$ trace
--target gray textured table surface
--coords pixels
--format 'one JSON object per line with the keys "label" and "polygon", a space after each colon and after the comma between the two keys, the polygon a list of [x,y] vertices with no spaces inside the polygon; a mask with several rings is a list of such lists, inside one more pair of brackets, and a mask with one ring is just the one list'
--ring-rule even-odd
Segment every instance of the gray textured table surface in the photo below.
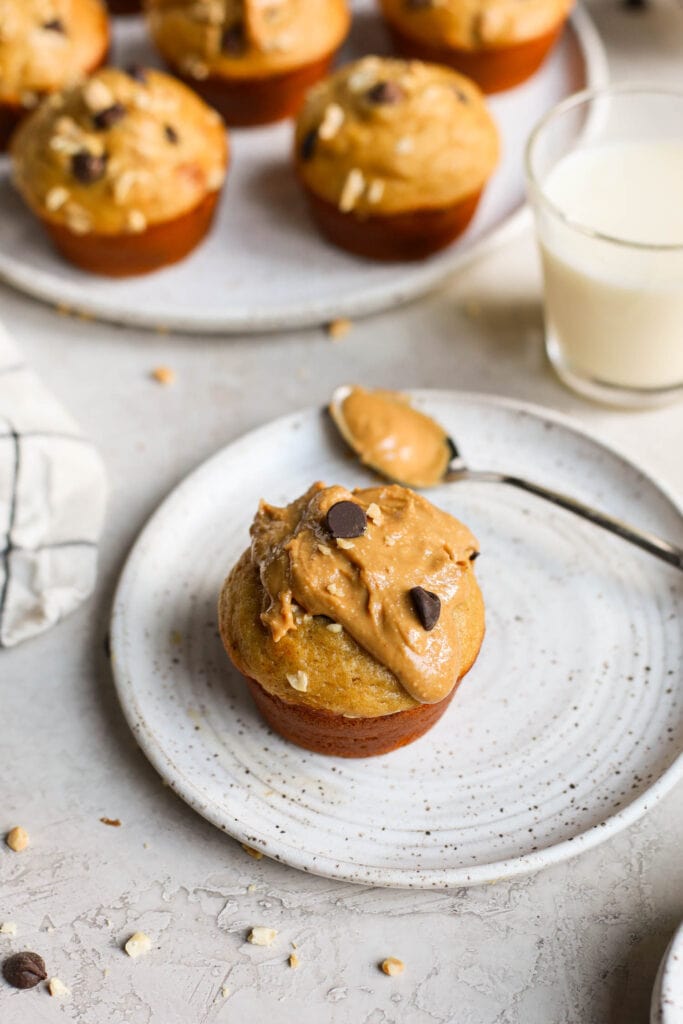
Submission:
{"label": "gray textured table surface", "polygon": [[[17,922],[16,943],[40,951],[72,993],[68,1002],[0,987],[0,1022],[10,1024],[71,1020],[92,1024],[187,1024],[230,1022],[377,1024],[644,1024],[657,962],[683,912],[683,786],[634,827],[577,860],[511,883],[443,893],[396,892],[354,887],[307,876],[266,860],[256,862],[167,791],[134,744],[116,702],[103,645],[113,587],[127,552],[145,519],[172,485],[215,448],[275,415],[325,399],[334,385],[351,377],[375,385],[459,387],[509,395],[557,407],[632,453],[676,489],[683,492],[683,407],[630,415],[592,407],[564,390],[547,369],[542,350],[537,266],[530,239],[524,238],[462,274],[450,288],[406,309],[358,323],[344,340],[333,344],[323,331],[230,340],[148,335],[61,317],[0,287],[0,316],[104,453],[112,489],[98,591],[89,605],[44,637],[0,656],[0,831],[20,822],[31,833],[32,847],[20,856],[0,848],[0,920]],[[683,10],[664,0],[645,12],[626,13],[610,0],[592,8],[607,38],[614,76],[683,83]],[[138,928],[154,937],[154,951],[137,962],[121,953],[121,941]],[[259,922],[279,931],[277,945],[266,949],[244,943],[246,931]],[[380,974],[376,962],[389,954],[403,958],[407,972],[395,980]],[[150,380],[149,371],[161,363],[177,371],[177,384],[166,389]],[[296,942],[302,966],[293,971],[286,964],[291,942]],[[122,819],[118,830],[99,824],[101,815]]]}

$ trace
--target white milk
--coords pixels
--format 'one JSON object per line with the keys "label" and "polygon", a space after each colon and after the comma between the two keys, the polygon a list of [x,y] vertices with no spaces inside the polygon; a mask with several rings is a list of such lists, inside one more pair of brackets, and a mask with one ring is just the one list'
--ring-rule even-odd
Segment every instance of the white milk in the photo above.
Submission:
{"label": "white milk", "polygon": [[[543,181],[543,193],[575,224],[623,241],[624,245],[601,241],[546,214],[539,224],[545,283],[547,327],[551,346],[566,369],[592,379],[627,388],[661,388],[683,385],[683,143],[665,140],[607,144],[572,152],[561,160]],[[639,249],[627,243],[681,246],[673,251]]]}

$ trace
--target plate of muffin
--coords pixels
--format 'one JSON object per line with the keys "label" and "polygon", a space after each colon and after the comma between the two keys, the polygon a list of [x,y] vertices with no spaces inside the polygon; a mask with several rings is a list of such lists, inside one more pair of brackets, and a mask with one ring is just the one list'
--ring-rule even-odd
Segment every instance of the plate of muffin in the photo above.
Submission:
{"label": "plate of muffin", "polygon": [[[557,507],[497,484],[437,483],[451,453],[450,436],[474,464],[536,479],[677,540],[683,535],[681,507],[653,478],[555,413],[506,400],[442,390],[388,396],[396,409],[433,417],[444,432],[431,436],[436,471],[417,489],[389,482],[353,459],[327,411],[307,410],[266,425],[225,447],[182,482],[151,518],[129,556],[116,592],[111,627],[112,668],[124,714],[145,754],[169,786],[218,828],[267,856],[315,874],[374,885],[434,888],[493,882],[567,859],[625,828],[670,789],[683,773],[683,586],[678,572]],[[368,392],[356,389],[363,399],[353,411],[355,432],[365,430]]]}
{"label": "plate of muffin", "polygon": [[0,0],[0,147],[8,151],[0,160],[0,278],[38,298],[110,321],[156,328],[223,333],[303,326],[367,314],[412,298],[437,285],[484,246],[506,238],[524,222],[523,148],[529,129],[542,114],[566,95],[605,79],[604,53],[589,17],[565,0],[382,1],[278,0],[269,5],[245,0],[147,0],[142,14],[130,0],[104,6],[101,0]]}

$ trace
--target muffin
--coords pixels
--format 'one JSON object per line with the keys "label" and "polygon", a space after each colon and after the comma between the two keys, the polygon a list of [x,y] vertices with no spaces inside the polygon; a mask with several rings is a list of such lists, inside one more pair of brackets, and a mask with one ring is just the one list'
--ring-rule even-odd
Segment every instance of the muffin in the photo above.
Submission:
{"label": "muffin", "polygon": [[472,78],[487,93],[504,90],[523,82],[538,69],[561,32],[574,0],[379,0],[383,14],[399,51],[403,56],[446,64]]}
{"label": "muffin", "polygon": [[179,260],[190,252],[208,231],[225,176],[228,157],[226,137],[220,116],[183,84],[165,74],[150,70],[104,68],[85,83],[45,101],[17,130],[11,148],[15,185],[60,252],[74,264],[91,272],[118,277],[145,273]]}
{"label": "muffin", "polygon": [[315,222],[328,240],[349,251],[380,260],[418,260],[448,245],[464,230],[474,214],[485,185],[498,162],[498,133],[477,86],[446,67],[369,56],[340,70],[311,90],[296,125],[295,164]]}
{"label": "muffin", "polygon": [[415,740],[440,718],[453,696],[458,683],[476,660],[484,632],[484,607],[472,566],[479,546],[468,528],[415,492],[394,484],[352,491],[318,483],[293,503],[283,508],[261,503],[251,529],[252,543],[225,581],[219,601],[220,632],[227,654],[246,679],[258,710],[273,729],[304,748],[335,756],[360,757],[385,753]]}
{"label": "muffin", "polygon": [[147,0],[146,6],[151,34],[161,54],[174,71],[186,80],[218,110],[230,125],[254,125],[280,120],[297,111],[308,88],[326,74],[334,55],[346,36],[351,21],[345,0],[274,0],[270,4],[252,0]]}
{"label": "muffin", "polygon": [[109,29],[106,11],[100,0],[0,0],[0,150],[4,149],[14,128],[29,111],[37,106],[41,98],[71,85],[93,71],[105,61],[109,46]]}

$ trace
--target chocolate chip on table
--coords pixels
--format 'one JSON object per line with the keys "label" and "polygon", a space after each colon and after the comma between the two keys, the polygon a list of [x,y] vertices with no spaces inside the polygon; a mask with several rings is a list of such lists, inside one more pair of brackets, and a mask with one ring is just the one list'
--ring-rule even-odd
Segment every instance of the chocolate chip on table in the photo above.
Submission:
{"label": "chocolate chip on table", "polygon": [[145,68],[139,65],[130,65],[125,69],[127,75],[136,81],[142,84],[147,84],[147,72]]}
{"label": "chocolate chip on table", "polygon": [[8,983],[18,989],[31,989],[47,978],[47,974],[43,958],[35,953],[26,951],[13,954],[4,961],[2,967],[3,976]]}
{"label": "chocolate chip on table", "polygon": [[236,56],[244,52],[246,44],[244,26],[242,22],[238,22],[224,30],[221,41],[221,48],[224,53]]}
{"label": "chocolate chip on table", "polygon": [[414,609],[425,631],[431,631],[435,626],[439,620],[441,608],[441,601],[437,595],[419,586],[410,589],[410,596],[412,600]]}
{"label": "chocolate chip on table", "polygon": [[370,103],[378,105],[390,105],[398,103],[405,97],[405,93],[403,89],[397,82],[391,81],[379,81],[366,92],[366,98]]}
{"label": "chocolate chip on table", "polygon": [[48,31],[52,31],[64,34],[65,32],[65,27],[63,21],[58,17],[48,21],[43,24],[42,28]]}
{"label": "chocolate chip on table", "polygon": [[164,133],[167,140],[170,144],[177,145],[179,142],[179,137],[178,133],[174,127],[167,123],[164,127]]}
{"label": "chocolate chip on table", "polygon": [[97,130],[107,130],[124,118],[127,112],[125,107],[120,103],[117,102],[110,106],[101,110],[93,116],[93,121],[94,125]]}
{"label": "chocolate chip on table", "polygon": [[95,155],[85,151],[80,151],[72,156],[71,169],[74,177],[83,184],[91,184],[102,178],[106,169],[106,156]]}
{"label": "chocolate chip on table", "polygon": [[344,500],[336,503],[328,510],[326,517],[326,523],[328,531],[334,539],[344,538],[343,539],[359,537],[365,533],[367,526],[366,514],[360,505],[352,501]]}
{"label": "chocolate chip on table", "polygon": [[304,136],[301,142],[300,149],[300,155],[302,160],[306,162],[312,159],[314,155],[317,141],[318,133],[317,128],[311,128]]}

